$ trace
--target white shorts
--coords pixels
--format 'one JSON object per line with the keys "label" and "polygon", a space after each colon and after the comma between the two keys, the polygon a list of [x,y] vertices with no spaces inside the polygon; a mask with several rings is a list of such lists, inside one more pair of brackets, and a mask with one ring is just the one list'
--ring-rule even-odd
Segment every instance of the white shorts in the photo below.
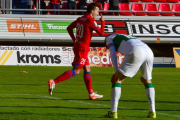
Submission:
{"label": "white shorts", "polygon": [[128,77],[132,77],[136,74],[140,67],[141,73],[141,77],[142,77],[147,80],[151,80],[152,78],[152,73],[153,65],[154,55],[152,51],[147,45],[142,45],[144,46],[137,46],[135,47],[135,51],[131,54],[125,55],[125,57],[123,61],[119,67],[118,66],[118,71],[122,73],[124,75]]}

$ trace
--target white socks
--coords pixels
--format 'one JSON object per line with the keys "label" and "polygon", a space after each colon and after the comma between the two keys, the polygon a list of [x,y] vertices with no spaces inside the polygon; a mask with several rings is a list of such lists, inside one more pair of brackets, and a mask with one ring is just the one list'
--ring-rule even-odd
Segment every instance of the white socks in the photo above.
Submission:
{"label": "white socks", "polygon": [[[117,112],[118,107],[118,103],[121,95],[121,84],[119,83],[114,83],[113,85],[112,83],[111,94],[111,112]],[[148,99],[149,107],[149,111],[151,112],[155,112],[155,90],[152,83],[149,83],[145,85],[146,90],[144,91],[146,91],[146,95]]]}
{"label": "white socks", "polygon": [[121,94],[121,84],[119,83],[114,83],[113,85],[112,83],[111,94],[111,112],[117,112],[118,104]]}
{"label": "white socks", "polygon": [[149,83],[145,85],[146,90],[145,90],[147,98],[148,98],[149,108],[150,113],[151,112],[155,112],[155,90],[152,83]]}

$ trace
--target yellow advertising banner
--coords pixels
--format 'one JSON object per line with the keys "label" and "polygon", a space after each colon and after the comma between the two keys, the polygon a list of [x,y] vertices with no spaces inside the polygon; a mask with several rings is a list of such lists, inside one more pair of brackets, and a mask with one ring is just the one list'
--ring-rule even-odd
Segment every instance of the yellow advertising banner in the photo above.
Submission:
{"label": "yellow advertising banner", "polygon": [[180,47],[174,47],[173,49],[175,62],[176,68],[180,68]]}

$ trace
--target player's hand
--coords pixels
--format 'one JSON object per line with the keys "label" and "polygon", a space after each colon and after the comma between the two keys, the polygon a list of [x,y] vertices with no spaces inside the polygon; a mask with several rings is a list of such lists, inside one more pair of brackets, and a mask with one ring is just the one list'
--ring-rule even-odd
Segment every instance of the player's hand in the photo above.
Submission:
{"label": "player's hand", "polygon": [[104,17],[102,16],[102,12],[100,15],[101,16],[99,20],[102,21],[104,21]]}

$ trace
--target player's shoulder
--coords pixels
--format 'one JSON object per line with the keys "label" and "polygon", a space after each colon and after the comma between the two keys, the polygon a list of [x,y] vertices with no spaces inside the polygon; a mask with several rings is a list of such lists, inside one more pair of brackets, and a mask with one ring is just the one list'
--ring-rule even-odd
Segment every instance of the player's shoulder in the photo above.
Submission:
{"label": "player's shoulder", "polygon": [[95,21],[90,14],[85,14],[84,17],[88,20],[86,21],[93,22]]}
{"label": "player's shoulder", "polygon": [[78,21],[83,21],[81,22],[85,21],[83,22],[88,22],[89,20],[86,16],[82,16],[77,18]]}

